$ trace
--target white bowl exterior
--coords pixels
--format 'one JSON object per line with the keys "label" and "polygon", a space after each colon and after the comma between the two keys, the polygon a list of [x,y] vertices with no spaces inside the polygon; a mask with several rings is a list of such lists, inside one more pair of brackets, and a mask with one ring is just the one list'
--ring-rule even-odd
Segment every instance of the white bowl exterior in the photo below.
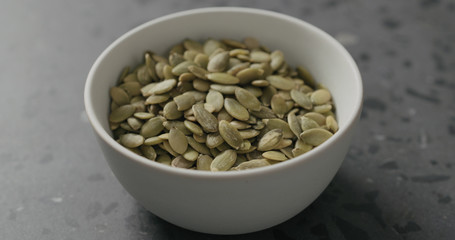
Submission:
{"label": "white bowl exterior", "polygon": [[[342,163],[351,141],[352,129],[359,117],[362,99],[362,86],[359,72],[353,60],[343,47],[328,35],[315,27],[299,20],[276,13],[261,10],[238,8],[208,8],[187,11],[156,19],[142,25],[121,37],[105,50],[97,60],[88,76],[85,92],[86,111],[93,126],[106,159],[117,178],[127,191],[147,209],[156,215],[179,226],[196,231],[219,234],[237,234],[260,230],[283,222],[301,211],[317,198],[331,180]],[[221,38],[242,39],[247,36],[254,36],[272,50],[279,49],[283,51],[286,59],[291,65],[298,64],[306,66],[318,81],[330,90],[337,108],[337,114],[340,130],[329,140],[317,148],[295,159],[270,167],[240,172],[212,173],[170,168],[145,159],[126,150],[111,138],[107,120],[109,105],[108,89],[116,83],[120,71],[124,66],[138,64],[145,49],[163,54],[174,44],[186,38],[201,40],[208,38]]]}

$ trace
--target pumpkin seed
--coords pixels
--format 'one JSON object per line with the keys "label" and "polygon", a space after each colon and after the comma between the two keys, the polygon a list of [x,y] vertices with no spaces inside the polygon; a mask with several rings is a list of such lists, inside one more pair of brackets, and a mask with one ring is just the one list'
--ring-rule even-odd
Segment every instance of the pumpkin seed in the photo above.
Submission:
{"label": "pumpkin seed", "polygon": [[275,118],[276,116],[274,112],[269,108],[264,106],[261,106],[261,109],[258,111],[250,111],[253,116],[264,119],[268,119]]}
{"label": "pumpkin seed", "polygon": [[318,128],[319,126],[319,124],[317,122],[310,118],[303,116],[300,117],[301,126],[301,130],[304,131],[315,128]]}
{"label": "pumpkin seed", "polygon": [[218,123],[216,117],[212,114],[206,110],[204,109],[203,104],[198,103],[200,104],[197,104],[193,105],[192,110],[193,108],[194,115],[197,121],[202,127],[204,131],[209,132],[217,132],[218,130]]}
{"label": "pumpkin seed", "polygon": [[189,94],[184,94],[176,96],[173,100],[177,106],[177,110],[180,111],[184,111],[192,107],[192,106],[196,101],[193,95]]}
{"label": "pumpkin seed", "polygon": [[276,94],[272,97],[271,102],[271,107],[273,111],[279,118],[283,118],[285,114],[287,111],[287,106],[285,100],[278,94]]}
{"label": "pumpkin seed", "polygon": [[[226,73],[231,75],[235,76],[241,71],[248,68],[250,65],[250,63],[248,62],[244,62],[244,63],[239,60],[240,63],[235,64],[226,71]],[[239,59],[233,58],[231,58],[230,61],[233,60],[237,60]],[[243,81],[239,78],[240,82],[242,82]],[[238,77],[240,76],[236,76]]]}
{"label": "pumpkin seed", "polygon": [[298,110],[299,109],[295,109],[291,111],[288,114],[287,118],[288,124],[291,130],[294,134],[295,136],[299,138],[302,131],[301,127],[297,118],[295,114]]}
{"label": "pumpkin seed", "polygon": [[146,145],[155,145],[159,144],[163,142],[163,139],[162,139],[158,137],[152,137],[145,139],[143,144]]}
{"label": "pumpkin seed", "polygon": [[263,122],[265,123],[268,130],[277,129],[281,129],[283,134],[283,137],[286,138],[293,138],[294,136],[294,135],[288,123],[283,120],[274,118],[275,119],[264,119]]}
{"label": "pumpkin seed", "polygon": [[321,113],[326,113],[330,111],[331,111],[332,107],[332,105],[330,104],[322,104],[324,105],[320,105],[314,106],[314,112]]}
{"label": "pumpkin seed", "polygon": [[275,71],[279,69],[283,64],[284,62],[284,55],[282,51],[278,50],[274,51],[270,54],[270,56],[271,60],[270,65],[273,71]]}
{"label": "pumpkin seed", "polygon": [[330,132],[324,129],[317,128],[313,128],[305,131],[300,135],[300,137],[304,142],[314,146],[318,146],[330,138],[333,134]]}
{"label": "pumpkin seed", "polygon": [[148,97],[145,101],[145,103],[146,105],[155,104],[163,103],[167,101],[170,97],[170,95],[168,94],[164,94],[160,95],[152,95]]}
{"label": "pumpkin seed", "polygon": [[307,95],[302,92],[295,89],[293,89],[290,91],[290,95],[293,101],[297,103],[300,106],[305,109],[310,110],[312,109],[313,105],[311,100]]}
{"label": "pumpkin seed", "polygon": [[265,159],[255,159],[241,163],[236,167],[235,166],[234,170],[244,170],[249,169],[262,167],[272,165]]}
{"label": "pumpkin seed", "polygon": [[171,166],[171,161],[172,161],[171,157],[167,154],[160,154],[162,155],[158,155],[157,159],[156,157],[156,162],[166,165]]}
{"label": "pumpkin seed", "polygon": [[309,113],[305,113],[304,116],[313,120],[320,126],[324,125],[326,121],[326,117],[320,113],[314,112],[307,112]]}
{"label": "pumpkin seed", "polygon": [[273,149],[279,144],[283,137],[283,131],[280,129],[274,129],[269,131],[259,140],[257,149],[260,151],[267,151]]}
{"label": "pumpkin seed", "polygon": [[250,83],[254,86],[259,87],[266,87],[270,85],[270,83],[266,80],[254,80]]}
{"label": "pumpkin seed", "polygon": [[178,129],[185,135],[191,135],[192,133],[191,131],[187,129],[184,123],[185,122],[179,121],[165,121],[164,120],[163,125],[166,129],[170,131],[170,129],[174,127]]}
{"label": "pumpkin seed", "polygon": [[334,117],[330,115],[326,117],[326,124],[329,129],[334,133],[338,131],[338,124]]}
{"label": "pumpkin seed", "polygon": [[168,92],[173,88],[176,86],[177,82],[175,79],[168,79],[163,81],[162,81],[155,84],[152,88],[148,90],[148,92],[143,95],[146,96],[161,94]]}
{"label": "pumpkin seed", "polygon": [[226,49],[226,46],[221,42],[213,39],[209,39],[204,43],[203,48],[203,52],[208,55],[212,54],[215,50],[220,48],[222,49]]}
{"label": "pumpkin seed", "polygon": [[264,152],[262,155],[264,158],[277,161],[283,161],[288,159],[285,154],[282,153],[277,151],[266,151],[268,152]]}
{"label": "pumpkin seed", "polygon": [[112,87],[110,90],[110,95],[113,101],[119,106],[127,104],[130,102],[130,98],[127,92],[123,89],[119,87]]}
{"label": "pumpkin seed", "polygon": [[198,52],[202,52],[203,50],[203,45],[198,42],[194,40],[188,39],[187,39],[183,41],[183,45],[185,48],[185,49],[194,51]]}
{"label": "pumpkin seed", "polygon": [[157,135],[164,129],[163,122],[163,117],[159,116],[155,117],[150,119],[142,125],[140,132],[141,135],[145,138],[149,138]]}
{"label": "pumpkin seed", "polygon": [[218,112],[222,109],[224,104],[224,100],[223,95],[219,92],[215,90],[210,90],[207,95],[206,98],[206,102],[211,104],[215,109],[214,108],[214,112]]}
{"label": "pumpkin seed", "polygon": [[119,123],[125,120],[131,116],[133,115],[136,110],[137,109],[133,106],[128,104],[129,105],[124,105],[119,107],[111,112],[109,116],[109,121],[115,123]]}
{"label": "pumpkin seed", "polygon": [[234,85],[226,85],[216,84],[212,84],[211,83],[210,88],[224,94],[234,94],[235,90],[238,87]]}
{"label": "pumpkin seed", "polygon": [[194,165],[194,161],[190,161],[185,159],[182,155],[176,157],[172,160],[171,165],[172,167],[183,168],[187,169],[192,167]]}
{"label": "pumpkin seed", "polygon": [[184,126],[190,131],[194,134],[201,136],[203,135],[203,131],[200,126],[190,121],[186,120],[184,122]]}
{"label": "pumpkin seed", "polygon": [[183,112],[179,111],[177,105],[175,101],[171,101],[167,103],[166,104],[163,109],[163,114],[166,119],[173,120],[178,119],[183,116]]}
{"label": "pumpkin seed", "polygon": [[209,133],[208,135],[207,133],[206,144],[209,148],[215,148],[222,144],[224,141],[224,140],[219,133]]}
{"label": "pumpkin seed", "polygon": [[225,108],[224,108],[218,113],[217,118],[218,121],[225,120],[229,122],[233,120],[233,117],[227,112]]}
{"label": "pumpkin seed", "polygon": [[213,158],[208,155],[202,154],[200,154],[197,159],[196,166],[197,164],[197,170],[210,171],[210,167],[213,160]]}
{"label": "pumpkin seed", "polygon": [[142,122],[138,119],[134,117],[131,117],[127,119],[127,122],[130,127],[135,131],[139,130],[141,128],[142,124]]}
{"label": "pumpkin seed", "polygon": [[144,141],[144,137],[138,134],[128,133],[126,133],[120,137],[120,143],[124,146],[130,148],[134,148],[138,147],[142,145]]}
{"label": "pumpkin seed", "polygon": [[153,147],[151,146],[142,145],[140,148],[141,152],[142,152],[143,156],[151,160],[155,160],[157,156],[157,155]]}
{"label": "pumpkin seed", "polygon": [[263,69],[251,68],[246,68],[236,73],[236,76],[239,80],[239,84],[243,84],[241,85],[247,84],[254,80],[257,80],[263,75],[264,71]]}
{"label": "pumpkin seed", "polygon": [[238,84],[240,80],[236,77],[226,73],[218,72],[214,72],[206,75],[207,79],[211,80],[211,81],[216,83],[228,85],[231,84]]}
{"label": "pumpkin seed", "polygon": [[247,123],[240,121],[231,121],[230,124],[238,130],[250,128],[252,126]]}
{"label": "pumpkin seed", "polygon": [[194,138],[190,137],[187,136],[187,140],[189,145],[195,150],[200,153],[208,155],[210,155],[210,153],[209,148],[205,145],[196,141]]}
{"label": "pumpkin seed", "polygon": [[230,169],[236,161],[237,155],[237,153],[233,150],[226,150],[214,158],[210,166],[210,170],[215,172],[218,171],[226,171]]}
{"label": "pumpkin seed", "polygon": [[199,153],[190,147],[188,147],[187,151],[181,155],[187,160],[192,161],[196,161],[199,155]]}
{"label": "pumpkin seed", "polygon": [[246,45],[244,43],[231,39],[222,39],[222,42],[227,45],[233,48],[246,48]]}
{"label": "pumpkin seed", "polygon": [[210,59],[207,66],[207,70],[210,72],[222,72],[226,70],[229,64],[229,52],[225,51],[224,51],[215,55],[214,57]]}
{"label": "pumpkin seed", "polygon": [[263,95],[261,97],[261,102],[266,106],[270,106],[272,97],[277,93],[277,89],[272,86],[267,86],[269,87],[265,87],[263,91]]}
{"label": "pumpkin seed", "polygon": [[182,154],[186,151],[188,147],[188,143],[186,138],[184,134],[178,129],[174,127],[170,129],[169,136],[169,143],[172,149],[176,152],[180,154]]}
{"label": "pumpkin seed", "polygon": [[255,111],[259,111],[261,107],[261,104],[257,98],[250,92],[242,88],[238,87],[234,92],[237,99],[239,103],[243,105],[246,108]]}
{"label": "pumpkin seed", "polygon": [[267,77],[266,80],[269,81],[272,86],[278,89],[289,91],[294,88],[295,84],[291,79],[282,77],[283,76],[277,75],[271,75]]}
{"label": "pumpkin seed", "polygon": [[298,66],[296,69],[296,70],[298,74],[305,82],[307,84],[311,87],[314,88],[316,87],[316,82],[313,77],[307,69],[302,66]]}
{"label": "pumpkin seed", "polygon": [[227,112],[233,117],[239,120],[245,121],[249,119],[249,114],[246,108],[242,106],[239,102],[232,98],[226,98],[224,101],[224,106]]}
{"label": "pumpkin seed", "polygon": [[271,55],[265,52],[256,50],[257,51],[252,51],[250,54],[250,61],[253,62],[269,62],[271,59]]}
{"label": "pumpkin seed", "polygon": [[240,145],[241,145],[243,140],[238,130],[234,127],[228,122],[222,119],[219,123],[219,132],[221,136],[227,144],[229,144],[232,148],[237,149],[239,149]]}
{"label": "pumpkin seed", "polygon": [[239,131],[240,135],[242,139],[248,139],[253,138],[259,135],[260,132],[256,130],[252,129],[247,129],[249,130],[245,130]]}

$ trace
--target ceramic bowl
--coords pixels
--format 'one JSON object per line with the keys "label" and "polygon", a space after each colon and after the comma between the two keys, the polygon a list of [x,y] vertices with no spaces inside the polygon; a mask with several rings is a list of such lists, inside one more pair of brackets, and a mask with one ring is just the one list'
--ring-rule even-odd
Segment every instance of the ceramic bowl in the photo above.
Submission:
{"label": "ceramic bowl", "polygon": [[[116,40],[102,52],[90,70],[86,83],[84,96],[86,112],[108,164],[123,187],[143,206],[158,217],[184,228],[201,232],[217,234],[238,234],[261,230],[286,221],[303,210],[317,198],[333,178],[342,163],[350,145],[354,127],[359,118],[362,105],[362,82],[357,66],[347,51],[329,35],[316,27],[299,19],[270,11],[246,8],[221,7],[196,9],[172,14],[152,20],[133,29]],[[311,151],[291,160],[271,166],[251,170],[223,172],[208,172],[174,168],[151,161],[124,148],[112,138],[108,123],[108,115],[110,103],[109,88],[115,85],[121,69],[126,65],[133,66],[142,61],[142,54],[146,49],[164,55],[172,45],[188,38],[202,41],[208,38],[228,38],[241,40],[249,36],[257,38],[264,45],[273,50],[278,49],[282,50],[289,65],[305,65],[317,81],[325,86],[331,91],[336,108],[339,130],[333,137]]]}

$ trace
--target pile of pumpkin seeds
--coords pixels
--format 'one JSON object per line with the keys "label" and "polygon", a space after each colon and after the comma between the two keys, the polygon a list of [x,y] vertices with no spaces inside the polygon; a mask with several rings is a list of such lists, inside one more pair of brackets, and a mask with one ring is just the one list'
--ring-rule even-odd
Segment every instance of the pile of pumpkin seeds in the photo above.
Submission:
{"label": "pile of pumpkin seeds", "polygon": [[330,92],[316,83],[310,73],[302,66],[292,68],[285,60],[283,52],[279,50],[271,51],[253,38],[249,37],[241,41],[229,39],[208,39],[204,42],[187,39],[171,48],[167,57],[149,51],[145,52],[142,63],[132,69],[125,67],[121,74],[118,84],[110,89],[111,102],[109,119],[110,127],[114,137],[120,144],[134,152],[151,160],[174,167],[201,170],[216,171],[240,170],[267,166],[291,159],[311,150],[324,142],[339,129],[334,113],[334,106]]}

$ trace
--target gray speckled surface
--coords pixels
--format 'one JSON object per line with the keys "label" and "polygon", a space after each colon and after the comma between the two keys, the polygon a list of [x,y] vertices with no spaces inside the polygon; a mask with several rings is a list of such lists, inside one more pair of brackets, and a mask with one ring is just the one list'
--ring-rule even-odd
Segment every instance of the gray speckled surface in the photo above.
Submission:
{"label": "gray speckled surface", "polygon": [[[0,239],[228,239],[278,239],[454,239],[455,233],[455,26],[455,2],[448,0],[383,1],[364,0],[284,1],[149,1],[145,0],[127,1],[60,1],[4,0],[0,12],[0,97],[2,133],[0,137]],[[308,208],[287,222],[260,232],[237,236],[218,236],[196,233],[166,223],[143,209],[122,188],[108,168],[85,116],[82,97],[85,78],[93,62],[105,47],[129,29],[149,20],[176,11],[199,7],[228,5],[254,7],[282,12],[307,21],[323,29],[343,43],[358,63],[364,80],[365,92],[364,112],[353,144],[341,169],[325,192]]]}

